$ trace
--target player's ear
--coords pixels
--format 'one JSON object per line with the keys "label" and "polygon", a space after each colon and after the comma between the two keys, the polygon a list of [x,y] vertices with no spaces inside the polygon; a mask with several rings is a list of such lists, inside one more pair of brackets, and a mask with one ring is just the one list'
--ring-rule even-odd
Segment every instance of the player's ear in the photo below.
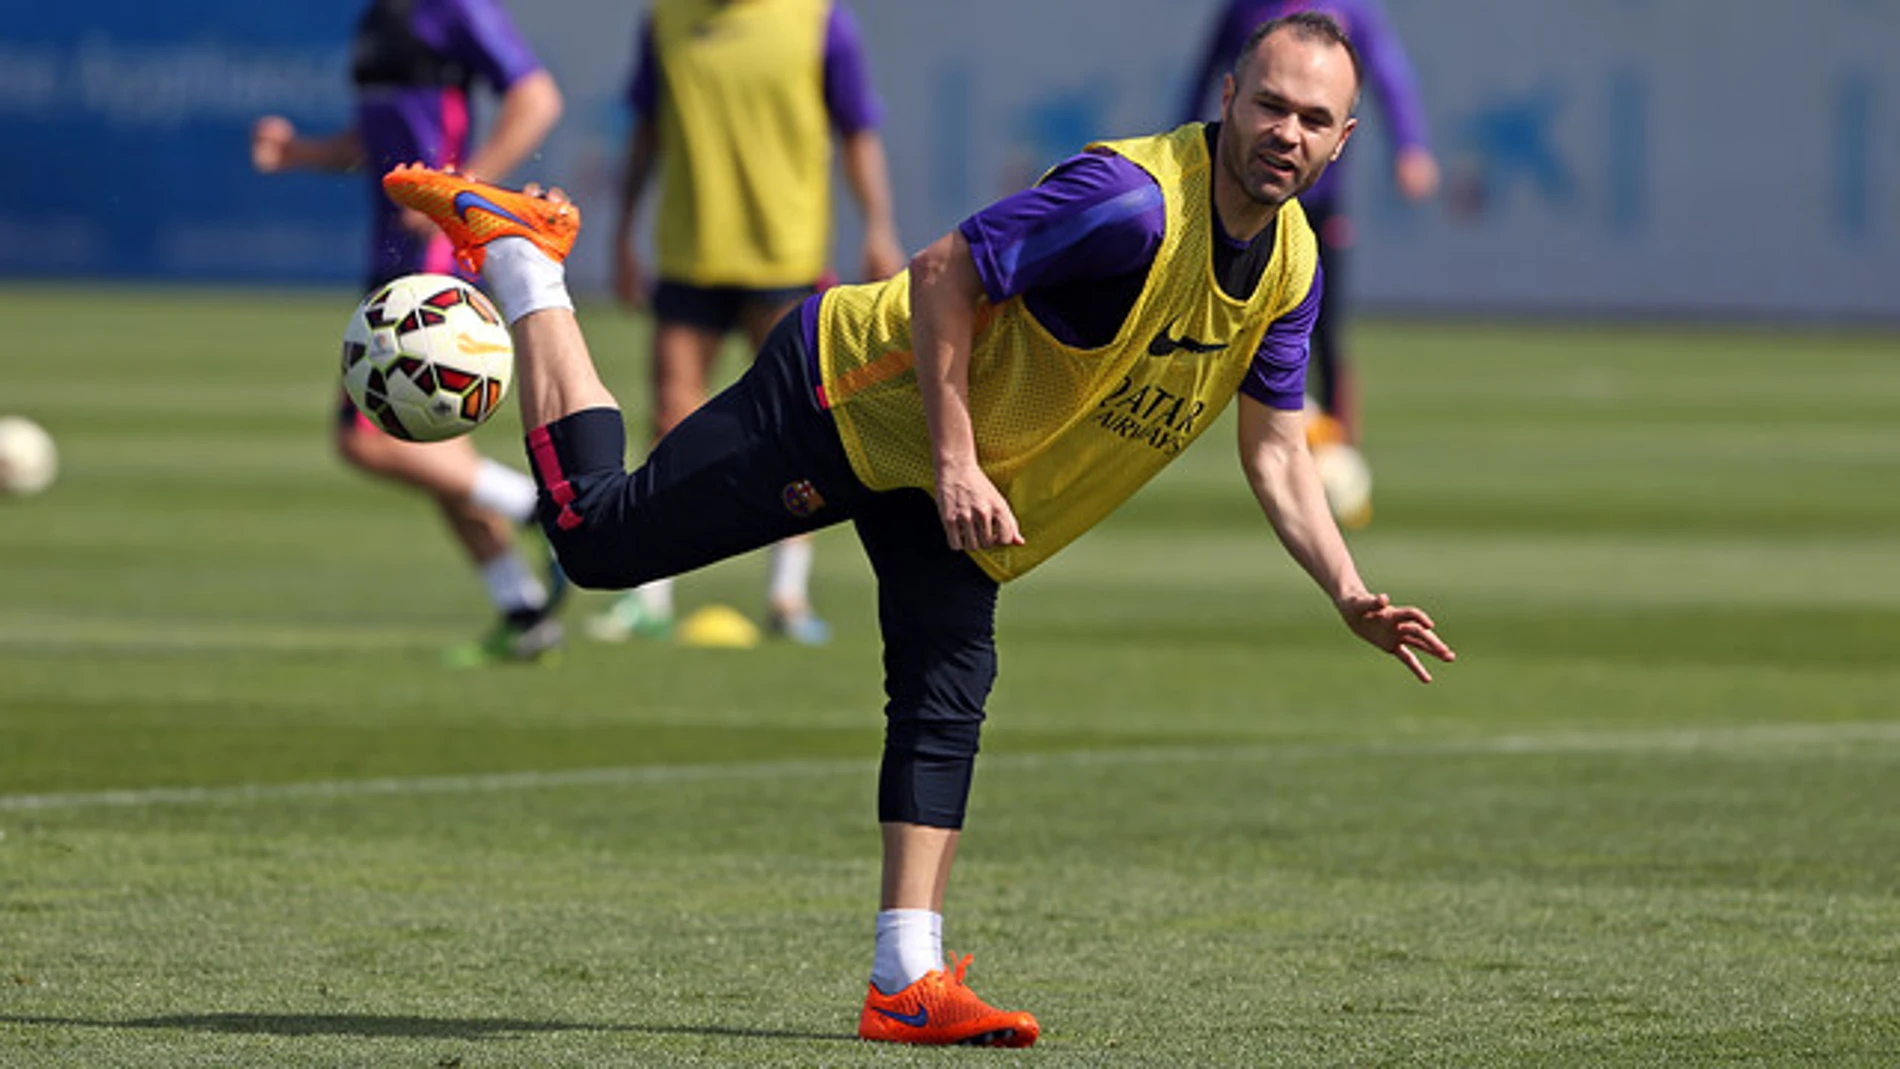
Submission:
{"label": "player's ear", "polygon": [[1342,127],[1341,137],[1330,157],[1329,162],[1336,162],[1340,157],[1347,141],[1357,126],[1359,120],[1355,117],[1348,117]]}
{"label": "player's ear", "polygon": [[1220,112],[1223,119],[1227,117],[1230,104],[1234,97],[1237,89],[1235,79],[1231,71],[1224,74],[1222,79],[1221,100]]}

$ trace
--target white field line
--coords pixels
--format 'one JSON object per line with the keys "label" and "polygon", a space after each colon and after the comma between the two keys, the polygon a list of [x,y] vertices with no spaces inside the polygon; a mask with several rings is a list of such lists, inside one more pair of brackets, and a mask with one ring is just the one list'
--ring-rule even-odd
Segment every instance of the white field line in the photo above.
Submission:
{"label": "white field line", "polygon": [[[1715,753],[1799,747],[1900,744],[1900,721],[1882,722],[1797,723],[1643,731],[1580,731],[1458,739],[1352,743],[1303,743],[1131,748],[985,757],[984,768],[999,770],[1181,763],[1241,763],[1351,757],[1408,757],[1590,753]],[[698,782],[790,779],[869,774],[876,762],[870,754],[861,759],[771,762],[739,762],[326,781],[205,787],[161,787],[46,794],[0,795],[0,812],[234,804],[266,801],[511,792],[586,787],[631,787]]]}
{"label": "white field line", "polygon": [[115,620],[50,619],[33,621],[0,617],[0,647],[45,650],[139,652],[199,651],[346,652],[396,648],[425,648],[433,643],[431,637],[412,628],[303,625],[262,620],[242,623],[206,623],[146,618]]}

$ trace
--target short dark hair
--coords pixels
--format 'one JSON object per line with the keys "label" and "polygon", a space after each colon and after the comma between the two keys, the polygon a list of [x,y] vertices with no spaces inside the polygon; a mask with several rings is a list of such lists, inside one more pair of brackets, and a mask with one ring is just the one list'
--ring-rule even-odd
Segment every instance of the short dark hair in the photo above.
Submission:
{"label": "short dark hair", "polygon": [[1265,38],[1281,30],[1286,30],[1305,40],[1336,44],[1345,50],[1350,59],[1355,79],[1353,106],[1356,111],[1364,76],[1362,58],[1346,32],[1334,18],[1322,12],[1309,10],[1292,13],[1256,25],[1234,61],[1233,74],[1238,83],[1241,68],[1254,54]]}

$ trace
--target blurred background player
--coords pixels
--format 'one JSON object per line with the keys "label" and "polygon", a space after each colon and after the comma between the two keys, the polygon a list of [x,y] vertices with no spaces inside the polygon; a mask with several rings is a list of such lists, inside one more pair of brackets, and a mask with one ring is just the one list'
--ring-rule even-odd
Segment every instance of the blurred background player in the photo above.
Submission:
{"label": "blurred background player", "polygon": [[[1230,69],[1244,43],[1257,25],[1301,10],[1327,13],[1345,30],[1362,57],[1366,80],[1374,91],[1393,152],[1394,181],[1400,194],[1417,201],[1433,196],[1439,184],[1439,167],[1428,143],[1424,111],[1410,62],[1378,0],[1229,0],[1218,14],[1203,50],[1180,119],[1187,122],[1207,117],[1211,90]],[[1355,233],[1345,204],[1348,168],[1342,163],[1333,167],[1299,199],[1318,238],[1326,271],[1326,286],[1314,331],[1309,392],[1328,420],[1315,421],[1313,433],[1315,444],[1341,439],[1355,446],[1360,442],[1362,427],[1357,383],[1343,344],[1347,258]]]}
{"label": "blurred background player", "polygon": [[[653,438],[657,441],[706,400],[709,375],[727,334],[741,329],[753,353],[784,313],[818,289],[829,259],[832,142],[834,134],[847,184],[863,219],[860,276],[869,281],[894,275],[906,262],[896,235],[883,141],[876,128],[882,117],[855,20],[843,5],[827,0],[657,0],[640,32],[629,97],[635,115],[615,237],[615,293],[630,307],[651,305],[655,325],[652,352]],[[830,630],[813,612],[809,596],[811,542],[801,535],[770,548],[768,621],[773,632],[806,644],[826,642]],[[628,592],[590,625],[590,633],[607,640],[669,634],[673,624],[672,581],[667,578]],[[656,233],[657,283],[650,294],[636,243],[640,201],[657,167],[660,187]]]}
{"label": "blurred background player", "polygon": [[[536,150],[562,113],[563,99],[555,81],[535,57],[498,0],[379,0],[365,7],[356,26],[351,77],[355,92],[355,120],[350,128],[321,137],[302,136],[286,118],[266,115],[253,126],[251,149],[255,168],[267,174],[296,169],[363,172],[372,207],[371,241],[364,292],[395,278],[418,272],[453,273],[450,244],[424,216],[391,204],[377,182],[397,162],[420,161],[499,179]],[[434,499],[455,538],[476,564],[501,619],[480,641],[449,650],[451,663],[476,664],[499,660],[533,660],[562,641],[562,627],[551,614],[566,583],[552,564],[545,584],[518,551],[514,529],[532,518],[536,490],[528,475],[480,455],[468,438],[417,444],[389,436],[360,414],[339,391],[335,444],[344,461],[370,475],[414,487]],[[501,98],[492,129],[471,153],[471,89],[484,82]]]}

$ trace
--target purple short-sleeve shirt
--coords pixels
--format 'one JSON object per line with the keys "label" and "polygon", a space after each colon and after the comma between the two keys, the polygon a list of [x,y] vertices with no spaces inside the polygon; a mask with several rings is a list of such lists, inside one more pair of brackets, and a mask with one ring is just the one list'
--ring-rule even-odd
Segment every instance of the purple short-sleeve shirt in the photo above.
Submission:
{"label": "purple short-sleeve shirt", "polygon": [[[378,85],[358,89],[355,126],[365,152],[372,208],[372,247],[369,268],[372,283],[417,271],[450,269],[444,242],[435,251],[401,227],[399,210],[383,193],[379,177],[397,163],[418,161],[437,167],[461,163],[468,154],[471,120],[468,96],[461,87]],[[456,62],[497,92],[504,92],[522,78],[543,68],[498,0],[417,0],[409,15],[409,32],[438,55]],[[374,21],[365,23],[364,33],[373,32]],[[358,48],[373,47],[373,43],[359,40]]]}

